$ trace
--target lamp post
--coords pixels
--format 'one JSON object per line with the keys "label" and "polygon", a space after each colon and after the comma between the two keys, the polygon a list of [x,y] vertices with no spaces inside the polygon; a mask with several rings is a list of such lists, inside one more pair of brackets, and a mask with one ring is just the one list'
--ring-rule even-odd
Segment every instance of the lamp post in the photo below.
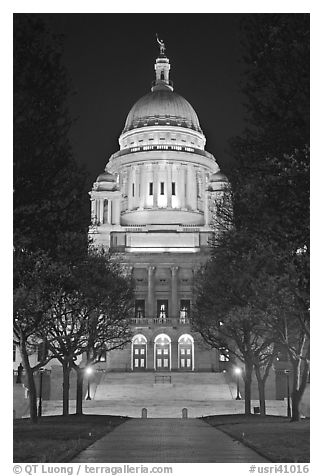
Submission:
{"label": "lamp post", "polygon": [[87,375],[87,393],[86,400],[91,400],[90,391],[90,377],[93,371],[92,367],[86,367],[85,371]]}
{"label": "lamp post", "polygon": [[236,380],[237,386],[237,391],[236,400],[241,400],[240,389],[239,390],[240,380],[241,368],[239,367],[235,367],[234,372],[235,372],[237,381]]}
{"label": "lamp post", "polygon": [[287,417],[289,418],[291,417],[291,413],[290,396],[290,389],[289,378],[290,370],[286,369],[284,372],[286,376],[287,390]]}
{"label": "lamp post", "polygon": [[39,394],[38,411],[38,417],[41,417],[42,415],[42,392],[43,380],[43,376],[44,368],[40,368],[39,370],[40,374],[39,387]]}

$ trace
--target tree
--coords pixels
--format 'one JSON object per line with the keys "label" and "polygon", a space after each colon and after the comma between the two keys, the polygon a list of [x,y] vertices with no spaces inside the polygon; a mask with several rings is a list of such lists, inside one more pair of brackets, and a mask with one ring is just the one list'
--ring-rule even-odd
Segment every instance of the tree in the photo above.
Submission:
{"label": "tree", "polygon": [[77,261],[87,253],[87,234],[88,216],[85,205],[87,198],[85,187],[86,176],[84,170],[78,166],[73,158],[68,137],[71,122],[66,105],[67,98],[70,93],[70,84],[65,70],[61,63],[62,43],[60,39],[52,34],[37,14],[14,14],[14,152],[13,156],[14,168],[14,265],[15,269],[14,298],[15,308],[14,335],[18,341],[28,379],[31,418],[36,421],[36,397],[33,376],[34,369],[30,368],[28,357],[31,342],[37,342],[35,331],[41,331],[46,322],[47,304],[48,293],[52,291],[55,278],[50,284],[47,277],[59,276],[59,269],[66,273],[65,264]]}
{"label": "tree", "polygon": [[82,413],[82,392],[83,374],[85,366],[83,359],[78,363],[82,356],[86,355],[85,359],[86,365],[95,362],[104,350],[108,351],[122,346],[129,341],[131,335],[129,326],[133,303],[133,289],[131,280],[125,275],[117,264],[102,251],[92,250],[82,261],[68,268],[68,273],[61,278],[59,285],[55,284],[50,295],[51,304],[48,310],[47,326],[38,333],[38,337],[45,340],[52,356],[56,358],[61,362],[63,369],[63,415],[69,415],[69,383],[70,373],[73,368],[77,371],[77,413]]}
{"label": "tree", "polygon": [[29,392],[30,412],[31,421],[37,423],[37,397],[34,379],[34,373],[49,361],[51,357],[43,354],[43,358],[37,365],[31,366],[29,357],[39,343],[38,334],[44,331],[48,325],[47,316],[47,311],[50,306],[49,291],[60,279],[61,275],[61,271],[53,261],[45,254],[41,252],[16,251],[14,254],[14,281],[13,304],[13,320],[14,342],[19,348],[27,378],[27,383]]}
{"label": "tree", "polygon": [[245,414],[251,414],[251,392],[252,372],[255,367],[258,384],[261,413],[265,415],[265,384],[276,352],[274,344],[275,338],[271,328],[267,325],[271,318],[264,304],[259,298],[260,291],[259,282],[263,282],[263,277],[267,269],[271,264],[271,256],[266,249],[261,255],[259,249],[255,252],[255,244],[250,243],[248,235],[244,235],[232,229],[219,235],[213,245],[211,258],[203,270],[197,282],[195,310],[193,314],[192,324],[208,344],[220,350],[224,348],[233,356],[244,364],[243,378],[245,385]]}
{"label": "tree", "polygon": [[115,349],[120,349],[131,340],[132,333],[129,326],[131,316],[133,315],[134,285],[131,278],[123,268],[109,255],[102,250],[91,249],[88,259],[80,266],[80,274],[87,277],[81,283],[87,306],[91,311],[87,325],[87,333],[86,348],[84,349],[82,361],[77,365],[75,361],[73,365],[77,372],[76,414],[82,414],[82,404],[84,369],[98,362],[103,352],[109,352]]}
{"label": "tree", "polygon": [[[276,334],[279,344],[284,345],[290,358],[295,360],[298,375],[293,380],[293,419],[299,419],[298,405],[307,380],[309,357],[309,257],[310,251],[309,208],[309,14],[258,14],[245,16],[242,26],[245,44],[245,69],[244,92],[246,97],[247,121],[248,127],[242,136],[233,141],[233,152],[237,161],[236,173],[232,173],[233,205],[236,229],[243,233],[247,231],[251,239],[265,243],[274,251],[272,261],[277,264],[275,282],[283,286],[275,296],[283,295],[292,305],[287,310],[280,299],[281,313],[275,329],[289,328],[293,330],[287,340],[283,332]],[[298,345],[292,336],[301,336]],[[270,300],[274,298],[273,293],[265,293]]]}
{"label": "tree", "polygon": [[87,195],[85,188],[86,173],[78,166],[73,158],[68,136],[71,122],[66,106],[66,102],[71,90],[69,80],[61,62],[62,50],[62,41],[51,33],[37,14],[14,14],[14,146],[14,249],[45,250],[54,256],[59,248],[71,246],[71,238],[77,234],[83,236],[82,251],[86,253],[88,216],[86,207]]}

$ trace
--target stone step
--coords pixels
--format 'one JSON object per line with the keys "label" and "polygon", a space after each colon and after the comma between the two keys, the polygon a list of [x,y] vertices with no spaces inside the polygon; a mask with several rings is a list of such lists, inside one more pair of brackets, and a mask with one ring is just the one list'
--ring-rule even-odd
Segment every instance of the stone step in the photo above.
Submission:
{"label": "stone step", "polygon": [[[233,398],[229,385],[227,384],[223,374],[219,373],[162,373],[120,373],[108,372],[102,375],[101,380],[95,391],[94,400],[108,400],[133,401],[134,399],[151,400],[155,402],[176,401],[180,401],[187,398],[188,394],[191,401],[200,401],[229,400]],[[163,384],[161,376],[171,377],[171,384],[166,378]],[[155,382],[155,376],[159,377]]]}

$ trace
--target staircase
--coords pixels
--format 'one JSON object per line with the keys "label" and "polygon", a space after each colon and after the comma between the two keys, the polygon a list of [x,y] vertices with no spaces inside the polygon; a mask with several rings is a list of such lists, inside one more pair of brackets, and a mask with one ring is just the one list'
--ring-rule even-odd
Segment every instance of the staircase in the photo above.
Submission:
{"label": "staircase", "polygon": [[217,373],[128,373],[112,373],[107,372],[102,377],[100,383],[95,390],[94,400],[108,400],[110,401],[117,400],[125,402],[134,402],[151,400],[155,403],[163,403],[187,400],[192,401],[201,401],[232,400],[232,394],[223,374]]}
{"label": "staircase", "polygon": [[[189,419],[208,415],[240,413],[244,413],[244,400],[235,400],[236,394],[236,386],[227,382],[223,373],[180,373],[170,372],[156,373],[152,372],[130,373],[104,372],[97,386],[91,387],[91,400],[83,400],[83,409],[85,414],[118,415],[133,417],[141,417],[142,408],[147,408],[148,418],[181,418],[183,408],[187,408]],[[43,402],[43,415],[57,415],[62,414],[62,400],[52,400]],[[286,401],[267,400],[267,413],[273,415],[286,415]],[[70,413],[75,413],[75,400],[70,400]],[[253,400],[251,406],[259,406],[259,400]]]}

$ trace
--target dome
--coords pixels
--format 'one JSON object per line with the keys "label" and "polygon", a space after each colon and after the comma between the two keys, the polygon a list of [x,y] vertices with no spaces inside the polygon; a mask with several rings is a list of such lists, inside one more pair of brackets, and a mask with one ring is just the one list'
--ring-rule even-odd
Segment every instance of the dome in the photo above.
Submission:
{"label": "dome", "polygon": [[115,176],[108,172],[104,172],[97,177],[96,182],[116,182],[116,180]]}
{"label": "dome", "polygon": [[217,172],[213,174],[212,174],[209,180],[210,183],[221,182],[228,182],[228,180],[226,176],[221,172]]}
{"label": "dome", "polygon": [[168,125],[188,128],[202,133],[197,115],[193,108],[187,100],[167,87],[159,87],[147,94],[137,101],[131,109],[127,117],[123,133],[139,127],[161,125]]}

